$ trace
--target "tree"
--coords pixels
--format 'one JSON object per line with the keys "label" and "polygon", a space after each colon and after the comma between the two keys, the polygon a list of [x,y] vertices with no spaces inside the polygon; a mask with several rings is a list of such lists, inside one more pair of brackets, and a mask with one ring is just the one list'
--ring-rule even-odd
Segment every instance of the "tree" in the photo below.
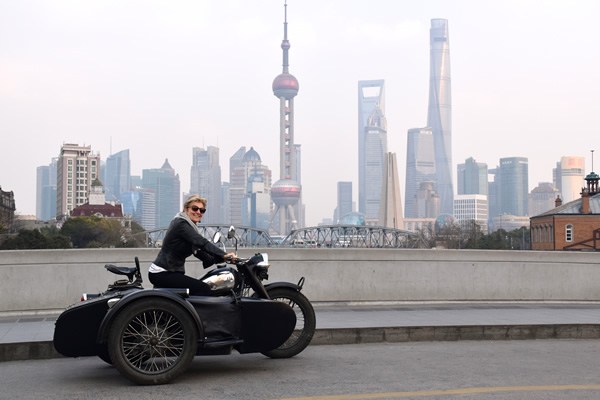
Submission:
{"label": "tree", "polygon": [[71,248],[70,240],[66,237],[61,235],[54,228],[54,231],[43,228],[40,231],[39,229],[29,230],[21,229],[18,234],[6,240],[0,245],[0,249],[4,250],[27,249],[48,249]]}
{"label": "tree", "polygon": [[75,248],[125,247],[142,247],[145,242],[145,236],[138,234],[143,231],[143,228],[132,221],[131,226],[123,226],[120,220],[105,218],[94,216],[87,217],[83,216],[70,218],[64,223],[61,229],[61,233],[70,238],[71,242]]}
{"label": "tree", "polygon": [[119,221],[93,216],[88,217],[87,216],[70,218],[64,223],[61,229],[62,234],[70,238],[71,242],[75,248],[86,248],[115,247],[120,241],[120,237],[121,227]]}

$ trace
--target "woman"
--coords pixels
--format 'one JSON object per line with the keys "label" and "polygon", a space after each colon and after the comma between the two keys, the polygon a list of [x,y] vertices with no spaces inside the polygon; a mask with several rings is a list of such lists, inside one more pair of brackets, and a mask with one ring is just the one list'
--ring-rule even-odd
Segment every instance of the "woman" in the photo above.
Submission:
{"label": "woman", "polygon": [[190,295],[210,295],[210,287],[205,283],[189,276],[185,275],[185,260],[192,254],[201,260],[205,268],[215,263],[235,258],[235,253],[226,253],[199,233],[197,226],[206,210],[207,200],[197,195],[192,195],[186,200],[182,212],[178,213],[172,221],[165,236],[159,253],[149,269],[149,280],[155,287],[166,288],[189,288]]}

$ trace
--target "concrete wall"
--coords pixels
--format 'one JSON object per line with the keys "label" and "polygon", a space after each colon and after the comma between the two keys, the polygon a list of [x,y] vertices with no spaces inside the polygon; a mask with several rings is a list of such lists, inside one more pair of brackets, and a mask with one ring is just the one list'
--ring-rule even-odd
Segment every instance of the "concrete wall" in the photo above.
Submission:
{"label": "concrete wall", "polygon": [[[313,301],[600,301],[600,253],[573,252],[381,249],[265,249],[269,254],[271,264],[269,281],[286,281],[297,282],[300,277],[306,277],[304,293]],[[61,309],[79,300],[82,292],[100,292],[118,277],[103,269],[104,264],[133,265],[134,255],[140,258],[145,286],[149,287],[147,280],[147,267],[156,255],[157,249],[92,249],[88,250],[50,250],[0,251],[0,312]],[[187,265],[188,275],[201,276],[204,272],[200,264],[190,259]],[[247,257],[261,250],[241,249],[238,254]]]}

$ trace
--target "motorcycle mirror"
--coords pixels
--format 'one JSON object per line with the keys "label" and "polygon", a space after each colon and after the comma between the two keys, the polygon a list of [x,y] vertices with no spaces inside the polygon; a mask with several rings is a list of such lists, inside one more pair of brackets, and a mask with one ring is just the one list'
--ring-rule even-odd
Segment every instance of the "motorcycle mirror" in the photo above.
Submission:
{"label": "motorcycle mirror", "polygon": [[221,241],[222,235],[220,231],[218,231],[214,233],[213,238],[213,243],[215,243],[215,244]]}
{"label": "motorcycle mirror", "polygon": [[235,230],[234,226],[230,226],[229,231],[228,229],[228,233],[227,235],[228,239],[231,239],[235,237]]}

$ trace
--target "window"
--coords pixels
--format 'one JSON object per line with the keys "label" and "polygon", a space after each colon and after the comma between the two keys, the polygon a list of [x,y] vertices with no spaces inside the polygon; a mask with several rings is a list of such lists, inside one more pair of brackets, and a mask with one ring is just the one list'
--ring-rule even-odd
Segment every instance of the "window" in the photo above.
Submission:
{"label": "window", "polygon": [[573,226],[572,224],[568,224],[565,228],[565,238],[566,242],[572,242],[573,240]]}

